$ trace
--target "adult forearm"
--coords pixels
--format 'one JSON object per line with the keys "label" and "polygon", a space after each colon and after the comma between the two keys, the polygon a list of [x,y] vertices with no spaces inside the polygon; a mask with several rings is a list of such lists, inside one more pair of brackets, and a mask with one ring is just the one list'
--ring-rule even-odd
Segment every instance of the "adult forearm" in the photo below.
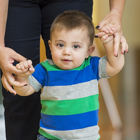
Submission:
{"label": "adult forearm", "polygon": [[121,16],[122,17],[125,4],[125,1],[127,0],[109,0],[110,4],[110,10],[114,10],[113,9],[119,12]]}
{"label": "adult forearm", "polygon": [[0,0],[0,48],[1,46],[5,46],[4,43],[4,39],[6,26],[7,16],[8,10],[8,6],[9,0]]}

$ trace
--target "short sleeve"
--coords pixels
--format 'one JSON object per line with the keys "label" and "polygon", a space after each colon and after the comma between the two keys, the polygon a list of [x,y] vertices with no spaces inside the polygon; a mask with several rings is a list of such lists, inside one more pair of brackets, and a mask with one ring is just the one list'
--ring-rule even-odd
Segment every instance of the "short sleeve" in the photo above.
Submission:
{"label": "short sleeve", "polygon": [[29,81],[30,85],[34,88],[36,92],[40,90],[45,84],[45,82],[47,78],[47,73],[45,69],[41,64],[37,64],[35,67],[35,72],[31,75],[29,77]]}
{"label": "short sleeve", "polygon": [[107,62],[107,58],[108,57],[104,56],[100,58],[99,63],[99,77],[102,78],[109,78],[109,76],[107,74],[106,68]]}

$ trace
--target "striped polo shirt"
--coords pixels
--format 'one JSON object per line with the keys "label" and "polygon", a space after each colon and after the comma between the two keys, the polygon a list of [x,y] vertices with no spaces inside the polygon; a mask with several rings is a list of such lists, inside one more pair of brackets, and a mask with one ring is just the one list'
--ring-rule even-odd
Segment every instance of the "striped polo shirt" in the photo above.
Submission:
{"label": "striped polo shirt", "polygon": [[41,95],[41,101],[42,107],[39,133],[45,137],[54,140],[97,140],[100,138],[99,134],[98,119],[99,121],[98,114],[99,107],[98,94],[99,96],[98,87],[98,80],[101,78],[107,78],[106,68],[106,64],[107,60],[106,57],[98,58],[100,57],[90,57],[85,60],[81,66],[77,68],[69,70],[63,70],[56,66],[53,61],[48,59],[43,62],[35,66],[35,71],[29,78],[30,83],[33,88],[38,91],[43,87]]}

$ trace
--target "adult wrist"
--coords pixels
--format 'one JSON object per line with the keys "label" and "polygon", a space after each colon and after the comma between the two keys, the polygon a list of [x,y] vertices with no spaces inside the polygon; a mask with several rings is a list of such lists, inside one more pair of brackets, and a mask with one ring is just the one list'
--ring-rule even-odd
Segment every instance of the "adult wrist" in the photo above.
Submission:
{"label": "adult wrist", "polygon": [[111,10],[111,14],[112,13],[118,14],[122,19],[122,11],[120,9],[116,8],[112,8]]}

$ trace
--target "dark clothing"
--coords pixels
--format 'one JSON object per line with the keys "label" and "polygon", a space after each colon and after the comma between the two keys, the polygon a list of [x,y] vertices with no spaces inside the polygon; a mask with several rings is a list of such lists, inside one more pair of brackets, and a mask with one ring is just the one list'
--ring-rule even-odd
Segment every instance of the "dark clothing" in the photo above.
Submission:
{"label": "dark clothing", "polygon": [[[77,10],[85,12],[89,17],[92,17],[92,12],[93,0],[9,0],[9,6],[7,23],[6,30],[5,39],[5,43],[6,47],[10,47],[20,54],[27,58],[32,60],[34,66],[39,63],[40,57],[40,35],[42,35],[46,48],[46,52],[47,58],[51,58],[50,49],[49,51],[48,41],[50,37],[50,27],[55,17],[64,11],[71,10]],[[40,92],[34,94],[26,97],[17,96],[19,95],[14,96],[3,88],[4,103],[5,111],[6,133],[7,140],[36,140],[38,132],[39,127],[40,113],[41,108],[40,101]]]}

